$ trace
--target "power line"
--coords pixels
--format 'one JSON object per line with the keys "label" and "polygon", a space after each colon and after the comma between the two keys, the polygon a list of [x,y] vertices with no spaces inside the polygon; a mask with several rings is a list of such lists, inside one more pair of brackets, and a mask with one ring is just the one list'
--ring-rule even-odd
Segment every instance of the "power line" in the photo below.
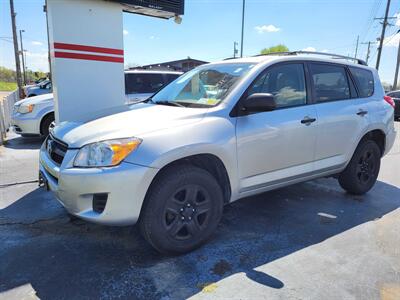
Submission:
{"label": "power line", "polygon": [[[394,33],[393,31],[391,34],[388,35],[391,36],[390,38],[385,41],[384,40],[383,47],[390,43],[395,37],[396,35],[395,31]],[[377,54],[379,49],[377,48],[374,53],[372,57],[370,58],[373,59]],[[398,29],[394,30],[396,31]],[[400,32],[396,32],[398,33]]]}
{"label": "power line", "polygon": [[365,25],[366,30],[364,30],[361,34],[361,39],[363,42],[366,38],[370,30],[373,23],[374,18],[378,15],[379,10],[383,2],[383,0],[376,0],[373,4],[371,8],[370,14],[368,16]]}

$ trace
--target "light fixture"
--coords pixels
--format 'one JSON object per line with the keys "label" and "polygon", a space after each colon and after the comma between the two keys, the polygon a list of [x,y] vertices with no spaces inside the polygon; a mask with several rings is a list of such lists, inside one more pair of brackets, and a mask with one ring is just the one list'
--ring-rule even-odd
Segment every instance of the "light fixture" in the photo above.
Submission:
{"label": "light fixture", "polygon": [[179,15],[175,15],[174,20],[175,23],[177,24],[181,24],[182,23],[182,19]]}

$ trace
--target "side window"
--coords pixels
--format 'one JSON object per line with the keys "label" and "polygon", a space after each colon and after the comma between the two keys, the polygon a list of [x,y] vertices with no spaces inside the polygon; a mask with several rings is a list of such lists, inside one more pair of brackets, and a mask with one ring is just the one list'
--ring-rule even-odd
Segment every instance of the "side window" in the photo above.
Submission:
{"label": "side window", "polygon": [[181,75],[178,74],[165,74],[167,84],[173,81]]}
{"label": "side window", "polygon": [[320,103],[325,102],[339,100],[350,99],[350,90],[347,76],[346,71],[344,67],[324,64],[320,64],[312,63],[310,65],[310,69],[315,92],[316,101]]}
{"label": "side window", "polygon": [[306,91],[304,69],[303,64],[288,64],[275,66],[268,69],[267,72],[257,79],[252,85],[249,90],[248,95],[255,93],[269,93],[275,96],[275,100],[277,104],[277,107],[288,107],[306,104]]}
{"label": "side window", "polygon": [[350,71],[358,87],[360,95],[360,97],[364,98],[372,96],[374,92],[374,79],[373,75],[371,71],[365,70],[360,68],[350,67]]}
{"label": "side window", "polygon": [[125,84],[126,94],[145,93],[154,93],[164,86],[164,82],[162,74],[139,74],[141,73],[135,74],[129,74],[129,73],[125,75]]}

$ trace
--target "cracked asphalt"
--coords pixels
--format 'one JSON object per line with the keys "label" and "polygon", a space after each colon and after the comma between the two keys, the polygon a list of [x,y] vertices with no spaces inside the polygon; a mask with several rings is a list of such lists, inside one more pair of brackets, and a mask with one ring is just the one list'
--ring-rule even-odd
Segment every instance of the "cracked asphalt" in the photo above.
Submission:
{"label": "cracked asphalt", "polygon": [[[23,183],[38,179],[38,151],[41,141],[36,139],[24,139],[12,134],[8,144],[0,148],[0,299],[187,299],[396,299],[400,298],[400,138],[390,154],[383,159],[379,180],[371,192],[361,198],[346,194],[334,179],[321,179],[284,188],[235,202],[226,207],[223,219],[215,235],[205,246],[191,253],[177,257],[166,257],[155,252],[140,236],[137,227],[108,227],[92,224],[70,217],[50,193],[38,188],[36,183]],[[8,183],[22,183],[7,187]]]}

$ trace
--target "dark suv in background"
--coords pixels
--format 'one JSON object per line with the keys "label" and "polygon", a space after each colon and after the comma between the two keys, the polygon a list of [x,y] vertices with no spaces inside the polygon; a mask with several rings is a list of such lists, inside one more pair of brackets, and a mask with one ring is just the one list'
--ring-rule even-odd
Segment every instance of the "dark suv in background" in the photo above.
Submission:
{"label": "dark suv in background", "polygon": [[395,104],[395,120],[399,120],[400,122],[400,90],[395,90],[397,91],[392,91],[387,93],[387,96],[389,96],[394,100]]}

